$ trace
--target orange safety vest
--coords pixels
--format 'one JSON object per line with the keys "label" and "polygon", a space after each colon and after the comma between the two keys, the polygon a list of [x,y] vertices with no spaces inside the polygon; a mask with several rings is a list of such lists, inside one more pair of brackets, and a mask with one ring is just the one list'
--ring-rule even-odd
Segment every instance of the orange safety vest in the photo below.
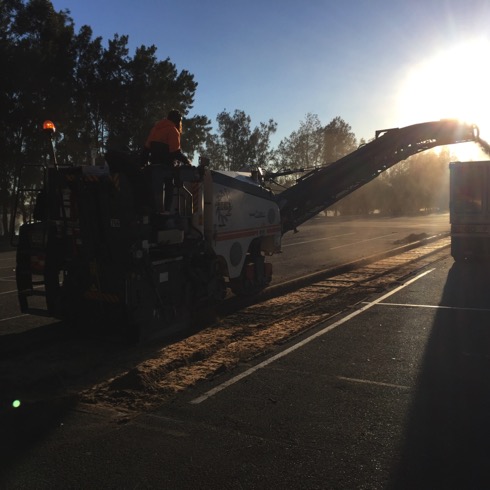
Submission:
{"label": "orange safety vest", "polygon": [[169,152],[172,153],[180,150],[180,132],[175,125],[175,123],[167,119],[164,119],[159,121],[153,126],[147,139],[145,145],[146,148],[150,148],[150,144],[154,141],[163,143],[167,144],[169,148]]}

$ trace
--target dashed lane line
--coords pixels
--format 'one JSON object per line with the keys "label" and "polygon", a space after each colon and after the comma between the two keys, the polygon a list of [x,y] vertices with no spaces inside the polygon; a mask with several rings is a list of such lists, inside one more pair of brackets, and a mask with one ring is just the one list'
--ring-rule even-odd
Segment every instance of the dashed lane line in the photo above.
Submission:
{"label": "dashed lane line", "polygon": [[340,376],[337,376],[337,379],[350,382],[356,383],[373,385],[400,389],[410,389],[410,387],[405,385],[401,385],[389,383],[373,381],[371,380],[352,378]]}

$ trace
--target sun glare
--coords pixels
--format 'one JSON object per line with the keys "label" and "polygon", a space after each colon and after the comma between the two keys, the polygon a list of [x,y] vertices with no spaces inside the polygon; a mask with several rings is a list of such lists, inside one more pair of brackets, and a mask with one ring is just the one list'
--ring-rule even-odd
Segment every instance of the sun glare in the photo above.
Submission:
{"label": "sun glare", "polygon": [[[479,127],[481,138],[490,141],[490,65],[487,60],[490,52],[490,40],[481,40],[464,43],[438,53],[411,69],[406,78],[398,96],[399,119],[404,125],[447,118],[454,118],[473,123]],[[452,146],[453,153],[462,160],[488,159],[474,143]]]}

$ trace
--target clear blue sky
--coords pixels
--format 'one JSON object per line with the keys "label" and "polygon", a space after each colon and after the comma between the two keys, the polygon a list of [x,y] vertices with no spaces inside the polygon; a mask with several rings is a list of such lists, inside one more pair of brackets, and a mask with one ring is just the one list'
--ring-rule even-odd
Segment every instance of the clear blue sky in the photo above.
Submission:
{"label": "clear blue sky", "polygon": [[[106,43],[115,34],[128,35],[131,50],[140,45],[157,45],[160,60],[169,57],[179,70],[189,70],[199,84],[191,114],[204,114],[215,122],[216,115],[224,109],[231,112],[238,108],[251,116],[253,126],[272,118],[278,123],[278,132],[273,143],[297,129],[307,113],[317,114],[324,125],[338,115],[350,124],[357,138],[372,138],[375,130],[448,117],[477,116],[486,117],[487,121],[474,121],[483,128],[490,120],[489,93],[479,93],[490,89],[488,62],[490,53],[490,0],[288,0],[98,0],[52,0],[56,10],[69,9],[77,29],[84,24],[92,26],[94,36],[101,36]],[[475,76],[486,79],[486,83],[476,87],[470,83]],[[463,101],[463,94],[470,91],[471,98]],[[461,74],[452,82],[454,73]]]}

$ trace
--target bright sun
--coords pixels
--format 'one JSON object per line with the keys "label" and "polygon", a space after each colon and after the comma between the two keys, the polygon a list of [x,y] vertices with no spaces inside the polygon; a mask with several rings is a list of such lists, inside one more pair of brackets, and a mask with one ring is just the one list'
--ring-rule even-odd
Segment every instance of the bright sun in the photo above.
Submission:
{"label": "bright sun", "polygon": [[[406,78],[398,97],[398,103],[399,119],[405,124],[410,124],[447,118],[455,118],[476,124],[480,129],[480,136],[488,142],[490,139],[490,65],[487,60],[490,53],[490,40],[478,40],[458,45],[437,54],[411,69]],[[451,149],[459,159],[477,159],[482,158],[478,146],[473,144],[454,145]]]}

